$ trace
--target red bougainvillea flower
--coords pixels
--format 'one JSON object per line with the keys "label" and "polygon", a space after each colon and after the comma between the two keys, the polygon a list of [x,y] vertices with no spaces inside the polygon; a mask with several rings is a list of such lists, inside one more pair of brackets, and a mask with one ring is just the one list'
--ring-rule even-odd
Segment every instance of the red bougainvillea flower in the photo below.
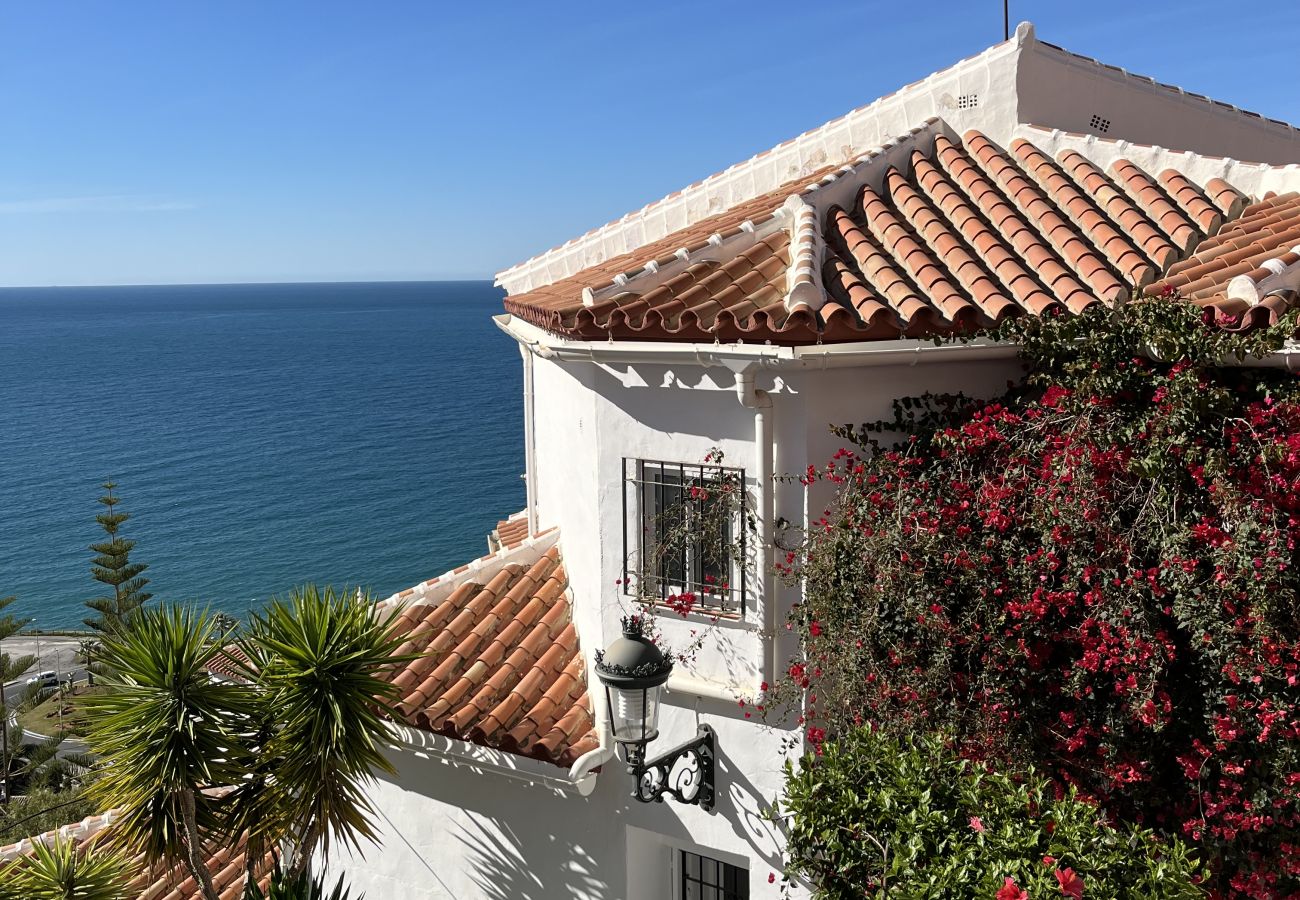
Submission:
{"label": "red bougainvillea flower", "polygon": [[977,816],[972,816],[969,820],[970,828],[976,832],[982,833],[985,831],[985,827],[982,822],[981,818]]}
{"label": "red bougainvillea flower", "polygon": [[1079,900],[1083,897],[1084,885],[1083,880],[1070,867],[1062,870],[1055,870],[1055,875],[1060,886],[1061,891],[1064,896],[1075,898]]}
{"label": "red bougainvillea flower", "polygon": [[775,873],[769,873],[768,879],[768,883],[770,884],[775,882]]}
{"label": "red bougainvillea flower", "polygon": [[1004,883],[995,896],[995,900],[1028,900],[1028,893],[1020,888],[1012,877],[1006,877]]}
{"label": "red bougainvillea flower", "polygon": [[818,621],[813,621],[809,628],[809,632],[812,637],[819,637],[823,632],[822,627]]}

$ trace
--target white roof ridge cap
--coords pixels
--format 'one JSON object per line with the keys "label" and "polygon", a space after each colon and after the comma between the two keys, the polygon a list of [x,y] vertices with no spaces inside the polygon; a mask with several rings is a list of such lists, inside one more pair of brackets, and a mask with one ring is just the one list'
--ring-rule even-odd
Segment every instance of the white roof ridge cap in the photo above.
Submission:
{"label": "white roof ridge cap", "polygon": [[[933,79],[958,73],[986,62],[991,57],[1019,50],[1025,43],[1034,41],[1032,23],[1023,22],[1017,27],[1016,40],[999,42],[883,96],[878,97],[866,106],[859,107],[729,167],[721,173],[716,172],[689,186],[643,206],[631,215],[686,202],[702,190],[717,183],[717,176],[733,170],[738,174],[747,174],[772,159],[785,154],[799,155],[805,149],[803,145],[822,136],[827,130],[847,125],[874,114],[885,101],[897,105],[930,91]],[[592,229],[559,245],[496,273],[495,283],[507,287],[510,293],[518,293],[550,283],[555,279],[534,281],[533,276],[566,248],[577,249],[577,245],[593,243],[599,229]],[[938,117],[930,116],[921,127],[931,124]],[[606,225],[622,225],[627,216]],[[909,132],[894,136],[894,146],[897,142]],[[733,199],[728,208],[746,200]],[[762,191],[755,190],[751,196],[759,196]],[[520,283],[511,289],[513,282]]]}
{"label": "white roof ridge cap", "polygon": [[1292,132],[1300,131],[1300,126],[1250,110],[1178,86],[1159,81],[1152,76],[1131,72],[1124,68],[1105,62],[1101,59],[1076,52],[1063,47],[1043,42],[1039,42],[1046,51],[1062,54],[1084,63],[1089,63],[1116,73],[1121,78],[1143,82],[1158,89],[1181,95],[1189,102],[1193,102],[1270,124],[1283,127]]}

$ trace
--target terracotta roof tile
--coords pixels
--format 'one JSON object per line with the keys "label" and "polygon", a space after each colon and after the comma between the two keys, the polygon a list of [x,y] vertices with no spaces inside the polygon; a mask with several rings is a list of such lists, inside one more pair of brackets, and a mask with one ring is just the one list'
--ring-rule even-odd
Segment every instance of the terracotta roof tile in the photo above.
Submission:
{"label": "terracotta roof tile", "polygon": [[691,225],[664,238],[626,254],[619,255],[564,279],[507,299],[507,308],[525,318],[540,316],[543,322],[553,320],[546,313],[568,311],[575,299],[579,299],[583,288],[600,287],[611,282],[616,275],[639,271],[649,262],[669,263],[679,249],[699,250],[707,246],[710,237],[716,234],[726,236],[737,233],[744,222],[770,219],[774,212],[790,195],[801,192],[807,185],[837,170],[840,166],[828,165],[809,174],[795,178],[766,193]]}
{"label": "terracotta roof tile", "polygon": [[[1274,323],[1298,301],[1295,290],[1287,283],[1279,283],[1275,277],[1285,272],[1293,273],[1300,262],[1300,194],[1286,193],[1246,206],[1239,217],[1227,223],[1197,247],[1194,254],[1169,268],[1164,279],[1146,288],[1150,296],[1175,288],[1195,304],[1214,309],[1228,328],[1243,329]],[[1217,208],[1228,212],[1243,204],[1242,196],[1227,185],[1208,183],[1206,192]]]}
{"label": "terracotta roof tile", "polygon": [[1213,235],[1222,224],[1224,217],[1205,197],[1202,191],[1181,173],[1172,169],[1164,169],[1158,176],[1159,183],[1169,197],[1188,215],[1199,230],[1206,235]]}
{"label": "terracotta roof tile", "polygon": [[1015,156],[1050,198],[1057,205],[1103,254],[1114,268],[1131,284],[1142,286],[1154,279],[1156,271],[1149,262],[1096,204],[1039,149],[1024,139],[1012,142],[1012,150]]}
{"label": "terracotta roof tile", "polygon": [[207,671],[227,679],[244,681],[244,667],[251,665],[251,660],[238,644],[232,643],[225,646],[212,658],[207,666]]}
{"label": "terracotta roof tile", "polygon": [[1143,252],[1156,267],[1162,270],[1178,258],[1180,252],[1157,227],[1101,170],[1076,151],[1070,150],[1060,154],[1059,161],[1066,171],[1092,198],[1105,213]]}
{"label": "terracotta roof tile", "polygon": [[493,571],[491,564],[436,603],[417,600],[401,612],[397,625],[407,633],[399,655],[418,654],[415,659],[388,675],[405,693],[394,713],[409,725],[505,751],[522,754],[566,766],[598,744],[585,677],[585,664],[571,616],[568,580],[558,546],[552,546],[528,565],[504,558]]}
{"label": "terracotta roof tile", "polygon": [[522,511],[506,519],[499,521],[496,527],[488,537],[489,552],[496,552],[502,549],[509,549],[517,546],[529,537],[527,513]]}
{"label": "terracotta roof tile", "polygon": [[[1174,286],[1193,302],[1218,303],[1223,311],[1241,305],[1225,295],[1229,279],[1251,274],[1300,243],[1300,195],[1289,193],[1248,204],[1243,193],[1219,177],[1200,185],[1173,167],[1151,174],[1122,156],[1104,169],[1078,150],[1063,150],[1055,160],[1028,139],[1013,140],[1009,152],[975,130],[958,142],[939,127],[900,140],[909,153],[867,158],[825,176],[831,181],[851,177],[857,194],[802,192],[777,215],[773,211],[792,184],[620,259],[506,301],[509,312],[564,335],[586,339],[627,338],[703,341],[768,340],[788,344],[924,336],[988,327],[1007,317],[1063,309],[1077,314],[1093,304],[1123,302],[1137,289],[1155,296]],[[1279,287],[1242,322],[1261,322],[1291,302]],[[738,227],[759,210],[767,214],[756,226]],[[733,236],[709,246],[702,238],[714,232]],[[614,280],[625,269],[641,273]]]}

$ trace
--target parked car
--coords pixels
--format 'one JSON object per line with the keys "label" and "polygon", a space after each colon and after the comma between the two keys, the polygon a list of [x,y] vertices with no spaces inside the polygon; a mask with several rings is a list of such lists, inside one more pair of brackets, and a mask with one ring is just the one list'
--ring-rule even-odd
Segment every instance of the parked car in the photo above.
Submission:
{"label": "parked car", "polygon": [[26,680],[27,686],[38,685],[42,688],[56,688],[60,685],[57,673],[53,671],[46,671]]}

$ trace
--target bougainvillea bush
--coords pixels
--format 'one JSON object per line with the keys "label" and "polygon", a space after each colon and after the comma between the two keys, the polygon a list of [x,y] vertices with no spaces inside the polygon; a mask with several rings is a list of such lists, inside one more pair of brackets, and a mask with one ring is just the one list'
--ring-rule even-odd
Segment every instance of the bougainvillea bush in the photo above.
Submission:
{"label": "bougainvillea bush", "polygon": [[1296,321],[1244,335],[1185,302],[1135,302],[1081,316],[1021,320],[1004,327],[1001,337],[1021,343],[1029,375],[996,401],[977,403],[955,396],[901,400],[892,422],[839,430],[847,449],[801,476],[805,483],[832,482],[836,500],[782,567],[806,592],[789,625],[802,635],[802,654],[766,696],[767,708],[799,708],[812,747],[865,722],[896,735],[942,730],[966,758],[1009,773],[1033,765],[1063,791],[1071,786],[1110,816],[1188,840],[1213,869],[1210,890],[1222,897],[1300,898],[1300,557],[1300,385],[1286,369],[1240,365],[1281,346]]}
{"label": "bougainvillea bush", "polygon": [[807,879],[818,886],[817,897],[834,900],[877,895],[905,900],[1012,900],[1083,897],[1093,900],[1179,900],[1204,897],[1199,866],[1180,841],[1160,842],[1150,831],[1131,826],[1111,827],[1100,810],[1068,792],[1059,797],[1046,781],[1030,772],[1018,777],[989,772],[953,753],[946,742],[934,736],[899,740],[865,725],[823,745],[821,753],[788,770],[785,806],[792,819],[786,848],[789,876]]}

